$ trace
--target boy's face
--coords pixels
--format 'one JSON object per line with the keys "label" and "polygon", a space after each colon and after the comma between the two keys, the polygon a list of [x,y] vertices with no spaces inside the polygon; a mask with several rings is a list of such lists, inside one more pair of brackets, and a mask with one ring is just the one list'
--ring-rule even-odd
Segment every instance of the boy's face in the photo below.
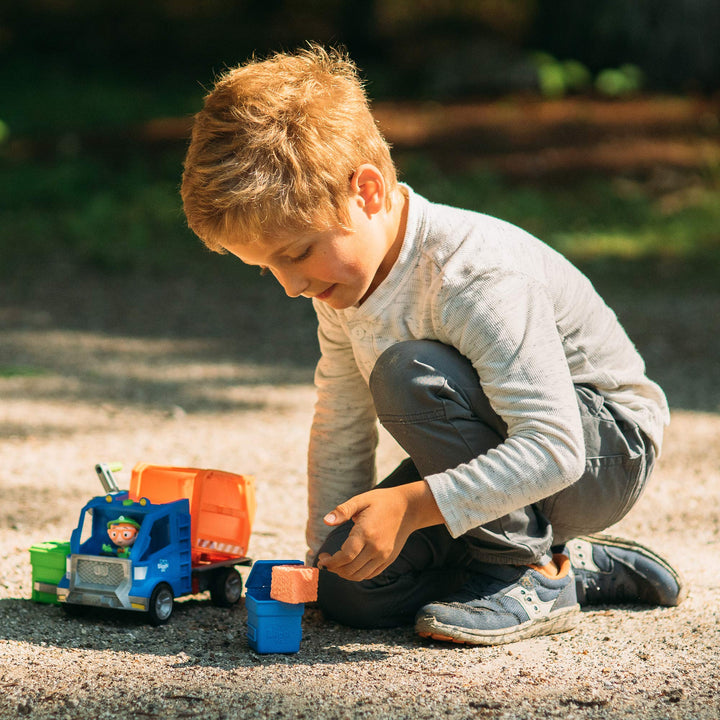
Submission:
{"label": "boy's face", "polygon": [[259,266],[271,272],[291,298],[301,296],[319,299],[336,309],[344,309],[362,303],[385,278],[397,257],[403,238],[397,223],[389,219],[392,215],[382,212],[368,212],[364,203],[351,200],[350,213],[353,232],[340,229],[306,234],[290,240],[269,240],[263,243],[243,244],[227,244],[226,249],[247,264]]}

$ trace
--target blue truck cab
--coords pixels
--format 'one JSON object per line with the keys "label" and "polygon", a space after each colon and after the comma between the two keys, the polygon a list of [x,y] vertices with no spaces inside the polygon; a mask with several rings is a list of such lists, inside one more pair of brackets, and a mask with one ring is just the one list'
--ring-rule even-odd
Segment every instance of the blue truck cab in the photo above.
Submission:
{"label": "blue truck cab", "polygon": [[[191,558],[189,501],[185,499],[154,505],[144,498],[136,502],[129,499],[127,492],[117,492],[93,498],[82,509],[78,525],[72,533],[65,577],[58,583],[57,595],[60,602],[69,605],[104,607],[148,612],[154,625],[165,622],[172,612],[174,598],[193,592]],[[108,524],[120,517],[128,518],[139,524],[137,535],[125,556],[113,549],[108,536]]]}

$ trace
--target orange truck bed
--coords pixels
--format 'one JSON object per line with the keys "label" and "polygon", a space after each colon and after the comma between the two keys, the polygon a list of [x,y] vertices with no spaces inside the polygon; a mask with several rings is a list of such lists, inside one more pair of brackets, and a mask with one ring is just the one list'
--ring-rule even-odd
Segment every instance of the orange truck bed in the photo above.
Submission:
{"label": "orange truck bed", "polygon": [[144,497],[152,503],[165,503],[184,498],[189,499],[191,520],[192,566],[246,556],[256,507],[253,477],[214,470],[162,466],[139,463],[132,470],[129,492],[130,499],[137,501]]}

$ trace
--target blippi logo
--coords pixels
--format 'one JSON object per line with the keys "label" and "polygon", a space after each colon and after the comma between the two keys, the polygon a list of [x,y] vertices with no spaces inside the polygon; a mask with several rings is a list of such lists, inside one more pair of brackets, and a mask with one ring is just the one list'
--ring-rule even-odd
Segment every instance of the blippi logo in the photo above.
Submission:
{"label": "blippi logo", "polygon": [[169,567],[169,563],[168,561],[164,559],[160,559],[157,563],[157,568],[160,572],[164,573]]}

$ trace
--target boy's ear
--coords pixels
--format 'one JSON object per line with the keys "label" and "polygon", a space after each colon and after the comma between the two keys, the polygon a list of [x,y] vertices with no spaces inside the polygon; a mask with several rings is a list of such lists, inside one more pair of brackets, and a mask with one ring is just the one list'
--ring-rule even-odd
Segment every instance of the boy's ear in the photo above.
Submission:
{"label": "boy's ear", "polygon": [[368,164],[362,164],[355,172],[351,178],[351,190],[361,204],[363,210],[369,217],[382,210],[385,204],[385,194],[386,190],[383,175],[374,165]]}

